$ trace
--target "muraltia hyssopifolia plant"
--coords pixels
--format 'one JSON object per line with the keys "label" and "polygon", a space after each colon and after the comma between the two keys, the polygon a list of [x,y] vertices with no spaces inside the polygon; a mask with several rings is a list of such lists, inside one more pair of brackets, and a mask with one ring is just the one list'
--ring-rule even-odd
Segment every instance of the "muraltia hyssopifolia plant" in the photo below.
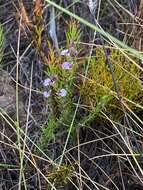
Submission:
{"label": "muraltia hyssopifolia plant", "polygon": [[[78,64],[77,59],[77,53],[79,50],[78,43],[80,39],[81,33],[81,32],[78,26],[78,23],[72,20],[68,24],[68,28],[66,32],[66,47],[62,48],[59,52],[55,52],[55,51],[51,45],[48,41],[49,55],[48,60],[49,62],[46,73],[47,77],[44,79],[43,84],[44,91],[43,94],[44,98],[48,100],[47,101],[49,109],[49,114],[47,123],[43,129],[43,134],[45,138],[43,139],[47,139],[46,142],[64,133],[68,131],[68,127],[72,119],[73,115],[74,107],[75,91],[76,87],[75,84],[77,73]],[[57,129],[58,133],[55,133]]]}

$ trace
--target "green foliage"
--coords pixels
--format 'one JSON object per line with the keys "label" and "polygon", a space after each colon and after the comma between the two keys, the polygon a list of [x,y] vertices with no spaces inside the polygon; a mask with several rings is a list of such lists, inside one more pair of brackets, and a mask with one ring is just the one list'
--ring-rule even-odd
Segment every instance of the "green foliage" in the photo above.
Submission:
{"label": "green foliage", "polygon": [[1,63],[3,55],[3,50],[4,36],[4,32],[2,26],[0,24],[0,63]]}
{"label": "green foliage", "polygon": [[66,39],[67,47],[69,47],[74,43],[76,43],[80,41],[81,34],[81,30],[80,30],[78,25],[79,25],[77,21],[73,20],[71,20],[68,24],[68,30],[66,32]]}
{"label": "green foliage", "polygon": [[54,132],[55,127],[56,129],[56,122],[54,118],[52,116],[48,121],[46,125],[44,126],[43,127],[42,131],[43,135],[44,139],[43,137],[44,141],[43,143],[45,143],[43,144],[47,143],[47,142],[55,137]]}
{"label": "green foliage", "polygon": [[[102,47],[97,47],[96,50],[96,56],[91,59],[91,62],[89,70],[88,79],[87,78],[86,83],[83,93],[82,91],[82,96],[87,105],[91,107],[92,108],[96,107],[96,110],[100,104],[103,97],[110,97],[104,99],[104,107],[108,113],[112,112],[113,107],[117,109],[118,106],[120,110],[120,106],[118,101],[117,100],[116,93],[114,88],[113,81],[109,68],[106,61],[106,57]],[[133,63],[128,59],[118,50],[111,48],[110,49],[110,59],[116,79],[116,82],[119,88],[120,93],[122,97],[130,100],[136,103],[141,104],[143,103],[143,99],[142,88],[140,78],[142,73],[140,69]]]}
{"label": "green foliage", "polygon": [[40,26],[36,25],[34,26],[35,30],[35,35],[38,49],[39,48],[41,48],[42,40],[42,36],[43,28]]}
{"label": "green foliage", "polygon": [[80,126],[84,126],[89,123],[93,121],[98,116],[102,110],[106,109],[106,108],[109,104],[112,99],[112,97],[108,96],[104,95],[106,96],[102,96],[97,103],[97,105],[90,110],[88,110],[88,114],[80,120]]}
{"label": "green foliage", "polygon": [[66,164],[65,164],[63,165],[62,165],[58,168],[53,168],[51,172],[49,172],[47,178],[48,176],[48,180],[52,183],[53,183],[58,187],[62,185],[64,185],[68,183],[70,177],[71,179],[72,175],[72,171],[73,172],[71,168],[72,167]]}

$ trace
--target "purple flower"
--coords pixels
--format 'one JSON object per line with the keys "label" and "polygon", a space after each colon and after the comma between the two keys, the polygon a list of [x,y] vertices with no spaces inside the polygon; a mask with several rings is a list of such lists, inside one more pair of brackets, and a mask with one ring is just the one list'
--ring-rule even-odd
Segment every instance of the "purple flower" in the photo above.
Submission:
{"label": "purple flower", "polygon": [[70,70],[72,67],[72,63],[68,62],[63,62],[62,67],[62,68],[66,70]]}
{"label": "purple flower", "polygon": [[44,90],[43,95],[46,99],[47,98],[51,96],[49,95],[52,93],[45,91]]}
{"label": "purple flower", "polygon": [[67,95],[67,91],[64,89],[60,89],[58,93],[59,96],[64,97]]}
{"label": "purple flower", "polygon": [[61,56],[70,56],[70,53],[68,49],[65,49],[61,51]]}
{"label": "purple flower", "polygon": [[46,87],[52,84],[50,83],[52,82],[50,78],[46,78],[43,83],[43,85]]}

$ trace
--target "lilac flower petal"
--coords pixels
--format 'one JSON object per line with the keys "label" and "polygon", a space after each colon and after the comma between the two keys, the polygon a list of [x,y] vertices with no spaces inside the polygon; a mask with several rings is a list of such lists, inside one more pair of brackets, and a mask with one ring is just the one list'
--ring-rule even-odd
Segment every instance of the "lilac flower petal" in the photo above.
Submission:
{"label": "lilac flower petal", "polygon": [[48,78],[44,80],[43,84],[45,87],[50,85],[51,84],[51,80],[52,79]]}
{"label": "lilac flower petal", "polygon": [[67,91],[64,89],[60,89],[59,93],[58,94],[59,96],[64,97],[67,95]]}
{"label": "lilac flower petal", "polygon": [[66,70],[70,70],[72,67],[72,63],[68,62],[64,62],[62,65],[62,68]]}
{"label": "lilac flower petal", "polygon": [[65,49],[61,51],[61,55],[64,56],[70,56],[70,53],[68,49]]}
{"label": "lilac flower petal", "polygon": [[46,98],[50,97],[50,92],[44,91],[43,96]]}

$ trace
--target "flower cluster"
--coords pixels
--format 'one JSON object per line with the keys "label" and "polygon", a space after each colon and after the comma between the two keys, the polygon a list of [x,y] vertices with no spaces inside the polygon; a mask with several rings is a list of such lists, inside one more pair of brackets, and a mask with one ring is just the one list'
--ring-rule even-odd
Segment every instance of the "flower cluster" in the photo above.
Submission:
{"label": "flower cluster", "polygon": [[43,94],[44,97],[46,98],[50,97],[51,93],[50,91],[44,91]]}
{"label": "flower cluster", "polygon": [[46,78],[43,83],[44,86],[46,87],[51,85],[52,81],[50,78]]}
{"label": "flower cluster", "polygon": [[[62,69],[67,70],[73,69],[72,68],[72,64],[73,66],[72,61],[66,61],[62,63]],[[70,57],[71,56],[70,53],[69,49],[65,49],[61,51],[61,56],[66,56]]]}
{"label": "flower cluster", "polygon": [[62,50],[60,54],[62,55],[60,56],[70,56],[70,51],[67,49],[63,49],[65,50]]}
{"label": "flower cluster", "polygon": [[[63,49],[60,53],[60,55],[65,57],[63,63],[61,64],[61,68],[64,70],[71,70],[73,66],[73,62],[72,57],[70,54],[70,50],[68,49]],[[57,81],[57,76],[53,76],[55,77],[47,78],[44,80],[43,85],[46,89],[47,90],[43,92],[43,96],[46,98],[49,98],[51,95],[51,91],[50,87],[53,87],[55,82]],[[62,88],[58,90],[57,91],[56,95],[60,97],[66,97],[67,95],[67,90],[64,88]]]}
{"label": "flower cluster", "polygon": [[65,97],[67,95],[67,91],[63,88],[62,89],[61,88],[57,94],[62,97]]}
{"label": "flower cluster", "polygon": [[[45,87],[49,87],[52,86],[55,82],[55,81],[49,78],[46,78],[43,83],[44,88]],[[61,97],[66,97],[67,96],[67,92],[66,89],[63,88],[59,90],[58,91],[56,94]],[[51,95],[51,90],[47,90],[43,92],[43,95],[45,98],[49,98]]]}
{"label": "flower cluster", "polygon": [[68,70],[72,69],[72,63],[70,62],[63,62],[62,64],[62,68],[66,70]]}

